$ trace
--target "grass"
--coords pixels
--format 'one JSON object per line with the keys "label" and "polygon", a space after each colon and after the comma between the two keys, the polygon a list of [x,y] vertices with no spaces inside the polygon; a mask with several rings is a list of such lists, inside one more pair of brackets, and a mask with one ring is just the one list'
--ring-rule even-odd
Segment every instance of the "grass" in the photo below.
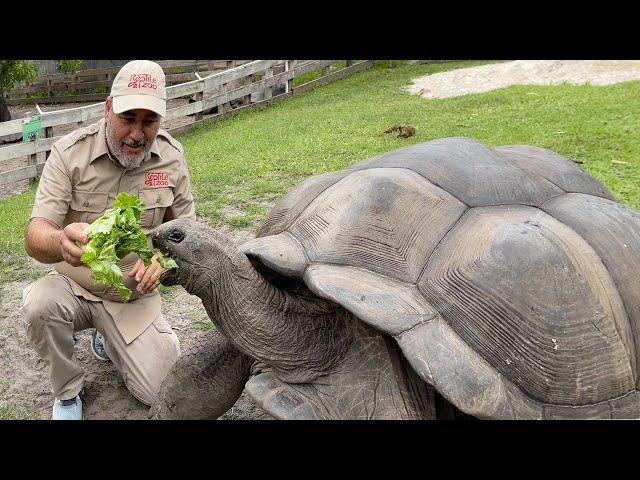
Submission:
{"label": "grass", "polygon": [[[547,148],[582,162],[581,167],[603,182],[622,203],[640,210],[640,141],[636,133],[640,130],[640,81],[605,86],[576,85],[536,86],[514,86],[480,94],[429,101],[402,91],[413,78],[436,72],[486,63],[475,61],[428,64],[399,63],[395,69],[388,69],[388,62],[380,62],[371,69],[257,110],[246,111],[220,122],[199,127],[179,137],[185,149],[196,199],[196,213],[214,225],[226,224],[236,228],[256,228],[268,213],[269,206],[292,186],[310,175],[341,168],[374,155],[408,145],[448,136],[472,137],[491,146],[510,144],[531,144]],[[15,277],[14,270],[26,264],[22,244],[22,233],[32,205],[35,190],[31,189],[23,194],[0,200],[0,223],[3,233],[0,254],[0,283]],[[404,139],[382,133],[390,126],[398,123],[414,125],[416,136]]]}

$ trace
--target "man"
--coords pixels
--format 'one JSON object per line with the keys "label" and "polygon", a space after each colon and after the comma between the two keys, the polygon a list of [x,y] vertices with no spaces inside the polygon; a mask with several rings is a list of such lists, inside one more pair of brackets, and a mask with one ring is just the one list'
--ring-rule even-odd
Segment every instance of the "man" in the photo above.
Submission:
{"label": "man", "polygon": [[25,231],[25,249],[30,256],[41,262],[54,264],[54,269],[25,289],[23,299],[29,341],[43,360],[48,362],[50,383],[55,396],[52,419],[82,419],[84,370],[74,361],[74,332],[95,327],[92,349],[98,357],[114,362],[131,394],[147,406],[153,402],[163,378],[180,353],[178,338],[162,315],[157,281],[164,269],[154,259],[147,268],[134,252],[122,259],[120,265],[126,286],[132,290],[131,300],[125,304],[114,288],[92,282],[90,269],[79,260],[82,252],[75,242],[86,243],[85,228],[111,206],[116,195],[121,192],[137,195],[147,207],[141,214],[140,228],[148,235],[155,226],[175,218],[195,218],[194,203],[182,146],[159,126],[166,113],[165,73],[158,64],[148,61],[132,61],[123,66],[115,78],[105,105],[104,118],[92,125],[76,130],[55,143],[42,173],[30,220]]}

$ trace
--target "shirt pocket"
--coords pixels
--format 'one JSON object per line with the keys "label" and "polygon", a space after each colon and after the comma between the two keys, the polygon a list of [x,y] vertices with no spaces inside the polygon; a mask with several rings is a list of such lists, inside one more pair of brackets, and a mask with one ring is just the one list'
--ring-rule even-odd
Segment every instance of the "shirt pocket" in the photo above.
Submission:
{"label": "shirt pocket", "polygon": [[167,207],[172,206],[174,199],[173,189],[169,188],[156,188],[152,189],[139,190],[139,198],[147,207],[141,212],[140,225],[145,228],[151,229],[161,224]]}
{"label": "shirt pocket", "polygon": [[107,208],[108,200],[108,192],[83,191],[79,190],[72,190],[70,206],[66,219],[66,224],[80,222],[91,223],[101,216]]}

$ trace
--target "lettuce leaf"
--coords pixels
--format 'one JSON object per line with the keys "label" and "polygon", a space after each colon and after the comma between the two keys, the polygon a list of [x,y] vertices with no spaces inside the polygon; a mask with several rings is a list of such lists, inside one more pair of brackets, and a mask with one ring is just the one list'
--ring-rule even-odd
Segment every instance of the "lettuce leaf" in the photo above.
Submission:
{"label": "lettuce leaf", "polygon": [[[134,252],[141,258],[146,266],[150,265],[153,253],[147,246],[146,236],[139,226],[140,215],[145,206],[137,196],[122,192],[117,195],[111,208],[107,210],[86,229],[88,240],[86,244],[77,243],[84,252],[80,260],[91,268],[93,282],[115,287],[119,292],[125,303],[129,301],[132,291],[123,285],[123,275],[117,263],[129,253]],[[178,267],[175,260],[161,256],[156,259],[163,268],[168,269]]]}

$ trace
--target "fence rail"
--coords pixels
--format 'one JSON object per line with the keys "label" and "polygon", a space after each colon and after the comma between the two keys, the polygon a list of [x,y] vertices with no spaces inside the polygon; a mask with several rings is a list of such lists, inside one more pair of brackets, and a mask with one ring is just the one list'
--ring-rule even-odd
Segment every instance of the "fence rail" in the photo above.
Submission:
{"label": "fence rail", "polygon": [[[6,101],[8,105],[32,104],[34,101],[43,104],[94,101],[99,101],[103,99],[121,66],[106,68],[79,71],[73,74],[59,74],[43,75],[35,82],[29,86],[16,88],[6,93]],[[217,71],[229,69],[250,62],[249,60],[224,60],[174,61],[157,61],[162,66],[165,73],[167,85],[173,85],[191,80],[194,76],[194,72],[202,73],[206,76]],[[42,92],[46,96],[31,97],[27,96]],[[60,92],[71,92],[71,95],[64,95]]]}
{"label": "fence rail", "polygon": [[[167,100],[178,100],[190,102],[168,109],[164,122],[183,122],[188,119],[189,123],[182,125],[163,125],[164,129],[175,135],[189,130],[200,124],[216,121],[245,109],[258,107],[297,94],[357,72],[370,68],[374,64],[373,60],[346,61],[346,66],[339,68],[336,60],[299,61],[295,60],[259,60],[244,62],[238,66],[191,81],[167,87]],[[54,135],[54,128],[72,129],[84,123],[101,118],[104,114],[104,102],[96,104],[57,111],[43,112],[40,116],[44,137],[31,142],[12,144],[0,148],[0,185],[23,180],[38,178],[53,144],[65,134]],[[0,123],[0,140],[22,133],[24,118]],[[293,87],[294,79],[315,71],[320,71],[321,77]],[[44,152],[44,161],[38,163],[37,157]],[[15,165],[22,158],[23,165]]]}

